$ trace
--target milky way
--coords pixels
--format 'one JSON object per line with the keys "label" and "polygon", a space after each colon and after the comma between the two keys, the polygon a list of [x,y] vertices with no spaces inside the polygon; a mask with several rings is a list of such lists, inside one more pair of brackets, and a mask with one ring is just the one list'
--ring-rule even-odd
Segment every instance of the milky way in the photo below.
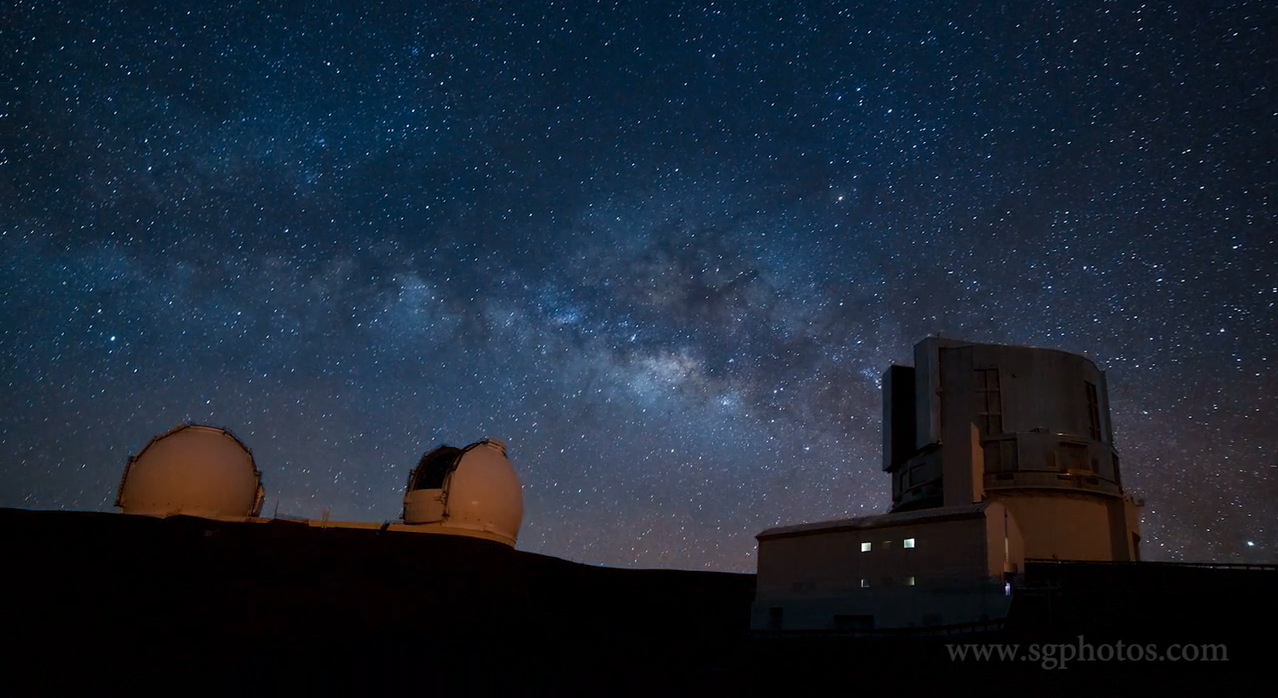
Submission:
{"label": "milky way", "polygon": [[427,448],[501,438],[526,486],[520,549],[609,565],[752,571],[755,533],[773,525],[883,512],[891,499],[881,465],[879,377],[929,334],[1082,352],[1107,370],[1125,486],[1142,499],[1143,556],[1156,560],[1275,561],[1278,544],[1277,349],[1278,10],[1272,3],[1227,1],[1174,8],[1144,3],[787,3],[290,3],[286,9],[223,8],[221,3],[24,2],[3,11],[0,135],[0,506],[111,511],[123,464],[154,435],[188,420],[226,427],[253,449],[268,491],[265,512],[368,521],[397,518],[408,471]]}

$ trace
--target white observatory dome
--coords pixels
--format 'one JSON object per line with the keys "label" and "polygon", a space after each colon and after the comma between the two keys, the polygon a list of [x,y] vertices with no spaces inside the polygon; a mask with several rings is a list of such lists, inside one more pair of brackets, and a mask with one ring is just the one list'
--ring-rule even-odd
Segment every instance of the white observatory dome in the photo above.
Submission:
{"label": "white observatory dome", "polygon": [[227,430],[208,426],[184,424],[154,438],[136,455],[130,458],[123,475],[116,503],[123,513],[162,516],[182,514],[210,517],[250,517],[259,514],[264,492],[259,473],[250,451]]}
{"label": "white observatory dome", "polygon": [[411,473],[404,500],[403,519],[405,524],[426,526],[426,530],[490,538],[514,545],[522,522],[523,509],[522,486],[516,473],[506,456],[505,446],[501,442],[487,439],[462,448],[443,445],[425,454]]}

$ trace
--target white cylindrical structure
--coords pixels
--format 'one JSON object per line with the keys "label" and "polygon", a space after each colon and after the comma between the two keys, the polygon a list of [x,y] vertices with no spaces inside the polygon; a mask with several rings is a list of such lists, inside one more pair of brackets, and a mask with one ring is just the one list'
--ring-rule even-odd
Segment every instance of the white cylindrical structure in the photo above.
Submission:
{"label": "white cylindrical structure", "polygon": [[487,439],[460,449],[445,445],[425,454],[411,474],[404,500],[403,519],[405,524],[423,526],[423,530],[464,535],[475,534],[514,545],[522,522],[523,509],[522,486],[501,442]]}
{"label": "white cylindrical structure", "polygon": [[136,455],[130,458],[123,475],[116,502],[123,513],[162,516],[181,514],[218,518],[256,516],[260,511],[264,493],[260,473],[248,448],[227,430],[203,425],[184,424],[154,438]]}

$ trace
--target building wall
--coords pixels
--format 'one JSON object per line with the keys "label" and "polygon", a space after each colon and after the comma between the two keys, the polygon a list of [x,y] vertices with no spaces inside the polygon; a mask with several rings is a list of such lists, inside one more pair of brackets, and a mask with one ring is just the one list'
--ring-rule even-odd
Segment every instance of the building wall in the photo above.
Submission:
{"label": "building wall", "polygon": [[[942,340],[929,340],[929,357],[940,365],[940,398],[927,397],[931,410],[939,410],[940,434],[944,447],[943,472],[964,481],[959,487],[946,486],[946,492],[966,493],[973,425],[984,453],[983,470],[1005,476],[990,483],[990,487],[1043,486],[1043,474],[1051,473],[1050,486],[1062,485],[1107,494],[1119,494],[1116,455],[1111,444],[1103,374],[1086,358],[1053,350],[986,345],[946,346]],[[947,497],[945,505],[968,503]],[[1059,474],[1073,479],[1061,484]]]}
{"label": "building wall", "polygon": [[1006,618],[1012,600],[997,580],[960,586],[928,588],[890,587],[864,591],[858,594],[779,600],[770,602],[756,601],[752,608],[751,625],[752,630],[771,631],[821,630],[826,631],[859,631],[916,628],[979,623]]}
{"label": "building wall", "polygon": [[[995,502],[981,512],[966,518],[844,530],[835,528],[760,539],[756,600],[752,622],[756,629],[839,629],[846,624],[877,628],[964,623],[999,617],[1006,610],[1002,587],[1004,572],[1023,570],[1024,548],[1016,520]],[[912,539],[914,548],[905,548],[905,540]],[[862,552],[863,543],[870,543],[870,550]]]}
{"label": "building wall", "polygon": [[987,567],[992,576],[1001,571],[1002,575],[1023,573],[1024,569],[1024,561],[1028,558],[1026,545],[1019,520],[1013,512],[996,501],[991,501],[986,508],[986,539]]}
{"label": "building wall", "polygon": [[1048,559],[1098,561],[1125,561],[1137,559],[1127,520],[1131,503],[1118,499],[1057,493],[1015,491],[1004,493],[992,493],[990,497],[1004,504],[1026,531],[1024,556],[1029,559]]}
{"label": "building wall", "polygon": [[[759,545],[758,590],[760,598],[791,598],[818,597],[884,586],[905,586],[913,576],[917,585],[988,577],[984,521],[979,518],[941,523],[908,525],[877,529],[824,532],[761,540]],[[906,539],[914,539],[915,548],[904,547]],[[867,553],[860,550],[866,542],[872,547]]]}

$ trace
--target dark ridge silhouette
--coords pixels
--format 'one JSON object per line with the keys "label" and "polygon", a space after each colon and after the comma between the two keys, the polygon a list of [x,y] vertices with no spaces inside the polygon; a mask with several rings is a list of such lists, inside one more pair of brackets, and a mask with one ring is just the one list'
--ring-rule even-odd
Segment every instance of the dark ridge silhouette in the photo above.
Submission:
{"label": "dark ridge silhouette", "polygon": [[[314,528],[300,522],[238,523],[179,516],[164,519],[103,513],[0,509],[0,547],[7,553],[0,596],[10,648],[0,688],[97,694],[139,690],[183,694],[231,691],[239,695],[268,695],[273,692],[368,694],[412,690],[425,695],[512,690],[600,695],[758,694],[807,695],[827,685],[859,693],[894,686],[905,692],[954,688],[957,681],[997,681],[1051,695],[1065,695],[1115,676],[1131,678],[1148,687],[1222,687],[1263,680],[1274,625],[1276,569],[1215,568],[1151,563],[1030,563],[1006,623],[976,632],[913,635],[840,632],[749,634],[754,575],[688,571],[618,569],[579,564],[472,538],[366,529]],[[1229,663],[1077,663],[1056,672],[1030,662],[956,662],[948,659],[946,644],[981,642],[1073,642],[1081,634],[1089,641],[1226,643]]]}

